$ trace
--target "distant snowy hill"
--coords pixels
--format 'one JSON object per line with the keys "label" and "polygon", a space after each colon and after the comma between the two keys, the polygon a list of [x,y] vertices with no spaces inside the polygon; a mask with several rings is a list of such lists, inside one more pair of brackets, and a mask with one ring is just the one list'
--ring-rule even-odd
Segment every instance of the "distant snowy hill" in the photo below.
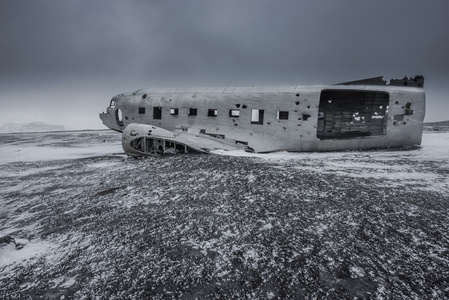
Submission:
{"label": "distant snowy hill", "polygon": [[64,126],[51,124],[40,122],[32,122],[30,123],[7,123],[0,127],[0,133],[9,133],[32,132],[39,132],[56,131],[60,131],[65,129]]}
{"label": "distant snowy hill", "polygon": [[435,122],[428,122],[424,123],[424,126],[449,126],[449,120],[445,121]]}
{"label": "distant snowy hill", "polygon": [[435,122],[430,122],[424,123],[424,130],[427,131],[449,131],[449,120],[445,121]]}

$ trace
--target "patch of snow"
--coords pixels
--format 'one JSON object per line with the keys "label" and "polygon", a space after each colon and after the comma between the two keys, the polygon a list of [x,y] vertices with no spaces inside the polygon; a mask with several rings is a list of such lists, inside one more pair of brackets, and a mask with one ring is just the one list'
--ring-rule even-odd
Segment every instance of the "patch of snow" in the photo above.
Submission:
{"label": "patch of snow", "polygon": [[223,232],[222,231],[222,236],[225,237],[231,237],[235,235],[236,234],[232,233],[229,229],[227,230]]}
{"label": "patch of snow", "polygon": [[[31,241],[25,245],[22,249],[16,251],[15,244],[9,244],[2,248],[0,248],[0,267],[8,266],[9,265],[27,260],[32,258],[41,256],[45,254],[55,246],[49,242],[43,241]],[[16,243],[23,243],[28,240],[16,239]]]}
{"label": "patch of snow", "polygon": [[118,162],[109,161],[105,162],[98,162],[93,164],[89,164],[88,167],[92,168],[96,168],[105,169],[117,166],[117,165],[121,163]]}
{"label": "patch of snow", "polygon": [[262,230],[268,230],[273,228],[273,227],[271,223],[268,223],[264,225],[259,229]]}
{"label": "patch of snow", "polygon": [[76,282],[76,276],[74,277],[67,278],[65,282],[61,284],[61,286],[59,287],[66,288],[73,286]]}
{"label": "patch of snow", "polygon": [[364,277],[365,275],[365,273],[363,269],[357,266],[351,266],[350,269],[353,278],[360,277]]}
{"label": "patch of snow", "polygon": [[80,148],[68,147],[55,147],[51,145],[47,147],[41,147],[32,145],[2,145],[0,153],[0,165],[15,162],[27,162],[42,161],[59,160],[74,159],[110,155],[123,152],[122,145],[118,143],[116,144],[101,144],[88,146]]}

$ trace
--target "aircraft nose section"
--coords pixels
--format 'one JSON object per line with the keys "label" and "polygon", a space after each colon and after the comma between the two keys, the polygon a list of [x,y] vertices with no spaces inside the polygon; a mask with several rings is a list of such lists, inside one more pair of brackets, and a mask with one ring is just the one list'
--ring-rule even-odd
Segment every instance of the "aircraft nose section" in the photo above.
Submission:
{"label": "aircraft nose section", "polygon": [[110,102],[110,105],[107,107],[106,112],[100,113],[100,118],[105,126],[113,130],[117,131],[122,132],[124,127],[123,116],[122,109],[121,111],[120,104],[120,97],[117,95],[112,98]]}

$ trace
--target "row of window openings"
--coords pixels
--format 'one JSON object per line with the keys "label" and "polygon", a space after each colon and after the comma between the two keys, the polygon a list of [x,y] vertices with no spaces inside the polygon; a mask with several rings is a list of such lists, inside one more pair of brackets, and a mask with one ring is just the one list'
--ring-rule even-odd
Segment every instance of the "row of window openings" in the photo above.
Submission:
{"label": "row of window openings", "polygon": [[[256,124],[263,124],[264,110],[252,109],[251,119],[251,123]],[[153,107],[153,119],[162,119],[162,107]],[[288,120],[289,115],[289,111],[277,111],[277,119],[282,120]],[[229,112],[229,117],[235,118],[239,118],[241,112],[237,109],[230,109]],[[208,117],[216,117],[218,114],[218,109],[208,109]],[[188,116],[197,116],[197,108],[190,108],[188,112]],[[179,111],[179,108],[170,108],[170,115],[178,115]],[[139,114],[145,114],[146,107],[139,107]]]}

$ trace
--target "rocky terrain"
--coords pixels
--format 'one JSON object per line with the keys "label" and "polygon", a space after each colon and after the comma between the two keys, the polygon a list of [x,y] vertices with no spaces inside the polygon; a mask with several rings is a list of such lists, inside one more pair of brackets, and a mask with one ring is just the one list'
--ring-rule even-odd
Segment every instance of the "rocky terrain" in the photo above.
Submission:
{"label": "rocky terrain", "polygon": [[354,152],[253,154],[217,151],[211,155],[194,154],[148,158],[140,160],[128,158],[122,153],[119,134],[107,131],[33,134],[0,134],[0,237],[11,236],[22,248],[17,250],[12,242],[0,245],[0,299],[92,299],[180,298],[189,299],[376,298],[381,299],[448,299],[449,293],[449,139],[448,133],[425,133],[421,148]]}

